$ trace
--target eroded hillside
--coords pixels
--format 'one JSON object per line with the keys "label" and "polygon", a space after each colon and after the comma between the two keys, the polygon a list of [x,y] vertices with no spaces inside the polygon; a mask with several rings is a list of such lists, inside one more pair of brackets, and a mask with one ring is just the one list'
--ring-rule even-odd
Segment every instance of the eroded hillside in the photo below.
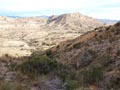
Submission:
{"label": "eroded hillside", "polygon": [[0,17],[0,56],[4,54],[8,54],[14,56],[25,56],[30,55],[33,51],[40,50],[42,51],[54,46],[58,45],[61,41],[65,41],[79,36],[84,33],[102,25],[101,23],[94,19],[93,18],[82,15],[79,13],[74,13],[70,14],[66,14],[58,16],[54,19],[54,16],[49,18],[50,19],[46,19],[38,17],[32,17],[20,18],[16,18]]}
{"label": "eroded hillside", "polygon": [[0,89],[3,90],[5,87],[9,90],[62,90],[119,90],[120,88],[120,22],[119,22],[114,25],[110,26],[105,26],[94,29],[96,30],[90,31],[72,40],[65,41],[54,47],[42,52],[35,52],[29,57],[14,58],[7,55],[1,58],[0,59],[0,70],[2,71],[0,74]]}
{"label": "eroded hillside", "polygon": [[[120,22],[119,22],[115,24],[116,25],[106,27],[104,26],[88,32],[81,36],[75,39],[68,41],[60,43],[59,45],[50,49],[45,52],[41,53],[46,55],[55,58],[60,62],[64,64],[72,67],[76,69],[77,72],[80,72],[80,75],[81,75],[85,75],[86,77],[83,76],[83,77],[81,78],[80,76],[77,78],[75,79],[79,81],[79,80],[83,80],[82,85],[83,84],[85,84],[86,87],[86,84],[89,88],[92,86],[97,89],[92,89],[93,90],[119,90],[120,88]],[[103,73],[102,79],[97,81],[95,81],[95,79],[94,75],[98,76],[97,78],[101,78],[99,76],[100,75]],[[94,72],[94,73],[90,74],[91,72],[91,70],[96,70],[97,68],[98,72]],[[87,75],[89,73],[91,76]],[[102,70],[102,73],[101,71],[98,70]],[[84,80],[82,79],[84,77]],[[87,79],[89,76],[88,80]],[[101,72],[101,74],[99,73]],[[33,55],[34,57],[34,54]],[[87,74],[84,74],[85,73]]]}

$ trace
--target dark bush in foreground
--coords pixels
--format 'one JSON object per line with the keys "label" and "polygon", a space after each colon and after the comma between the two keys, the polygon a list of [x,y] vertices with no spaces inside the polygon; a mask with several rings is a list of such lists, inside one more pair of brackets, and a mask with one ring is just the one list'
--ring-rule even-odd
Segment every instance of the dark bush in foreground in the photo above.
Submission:
{"label": "dark bush in foreground", "polygon": [[55,70],[58,66],[57,62],[54,60],[53,60],[50,58],[46,56],[37,56],[33,58],[32,58],[29,60],[28,60],[20,65],[19,67],[21,72],[25,74],[31,74],[35,75],[40,74],[46,74],[50,72]]}
{"label": "dark bush in foreground", "polygon": [[56,75],[62,79],[65,84],[66,90],[74,90],[76,82],[75,83],[74,77],[73,79],[75,72],[74,74],[74,70],[71,69],[73,68],[67,67],[67,66],[60,63],[53,59],[48,57],[49,56],[44,56],[40,55],[42,56],[38,56],[31,58],[32,59],[26,61],[20,65],[18,67],[23,74],[27,74],[26,75],[35,77],[37,74],[37,76],[42,74],[46,74],[44,75],[51,73],[51,72],[55,74],[53,75]]}

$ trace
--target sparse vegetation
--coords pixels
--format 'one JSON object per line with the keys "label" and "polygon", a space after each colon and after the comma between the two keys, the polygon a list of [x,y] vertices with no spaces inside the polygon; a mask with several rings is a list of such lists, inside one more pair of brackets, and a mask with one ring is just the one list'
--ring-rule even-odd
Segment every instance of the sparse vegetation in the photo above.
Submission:
{"label": "sparse vegetation", "polygon": [[62,79],[65,84],[64,88],[65,87],[66,89],[64,90],[73,90],[75,89],[77,84],[76,85],[76,80],[73,78],[75,73],[75,71],[71,68],[67,66],[57,62],[58,61],[54,60],[51,58],[47,56],[45,56],[39,55],[41,56],[34,57],[29,60],[26,61],[20,65],[19,65],[18,69],[19,68],[22,73],[31,77],[32,75],[32,77],[36,77],[43,74],[43,75],[47,75],[51,73],[55,73],[53,74],[56,75]]}
{"label": "sparse vegetation", "polygon": [[77,43],[73,45],[73,48],[77,48],[77,49],[81,47],[81,43]]}
{"label": "sparse vegetation", "polygon": [[[0,85],[0,90],[30,90],[31,86],[42,88],[40,86],[46,87],[48,84],[47,88],[52,87],[57,83],[63,88],[59,90],[90,90],[91,87],[93,87],[97,90],[119,90],[120,88],[120,66],[119,58],[120,54],[120,49],[119,45],[120,45],[119,39],[120,39],[119,31],[119,27],[112,26],[110,27],[103,27],[98,30],[89,32],[84,35],[82,35],[82,38],[79,38],[65,42],[57,46],[43,52],[38,53],[40,52],[33,53],[30,57],[20,58],[22,59],[10,57],[6,54],[4,57],[0,58],[0,67],[1,73],[0,80],[1,78]],[[4,80],[12,81],[10,83]],[[120,26],[117,23],[116,26]],[[47,89],[42,89],[45,90],[49,90]],[[14,76],[15,74],[15,78],[13,78]],[[59,89],[54,88],[57,90]],[[17,61],[12,61],[15,60]]]}
{"label": "sparse vegetation", "polygon": [[81,43],[77,43],[73,45],[73,48],[79,49],[80,48],[83,46],[89,46],[89,44],[85,42],[79,42]]}
{"label": "sparse vegetation", "polygon": [[67,77],[65,81],[65,86],[66,90],[73,90],[77,88],[78,86],[78,85],[77,81],[72,79],[69,77]]}
{"label": "sparse vegetation", "polygon": [[117,56],[120,56],[120,50],[117,51]]}
{"label": "sparse vegetation", "polygon": [[12,81],[12,83],[4,81],[0,81],[0,90],[29,90],[29,88],[28,87],[24,87],[19,84],[21,83],[13,83]]}
{"label": "sparse vegetation", "polygon": [[100,82],[101,81],[102,81],[104,76],[103,75],[103,70],[100,68],[93,68],[91,69],[87,69],[89,70],[84,69],[86,70],[81,70],[78,75],[78,77],[77,77],[81,86],[88,86],[92,84],[97,84],[97,86]]}
{"label": "sparse vegetation", "polygon": [[19,66],[21,72],[25,74],[32,75],[30,74],[35,75],[46,74],[53,71],[58,68],[58,63],[54,60],[53,60],[50,58],[46,56],[37,56],[33,58],[31,58],[31,59],[26,61]]}

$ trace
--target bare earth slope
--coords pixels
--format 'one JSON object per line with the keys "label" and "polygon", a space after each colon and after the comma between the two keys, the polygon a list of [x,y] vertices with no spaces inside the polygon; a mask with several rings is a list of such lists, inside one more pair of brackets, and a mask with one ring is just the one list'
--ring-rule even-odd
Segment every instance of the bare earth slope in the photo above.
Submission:
{"label": "bare earth slope", "polygon": [[79,13],[74,13],[70,14],[64,14],[56,17],[54,21],[53,18],[46,19],[37,17],[16,18],[2,17],[1,15],[0,20],[0,56],[4,54],[9,54],[13,56],[25,56],[30,55],[33,51],[40,50],[45,50],[49,48],[59,44],[62,41],[72,39],[79,36],[84,33],[97,27],[103,24],[101,24],[101,23],[92,18],[82,15]]}

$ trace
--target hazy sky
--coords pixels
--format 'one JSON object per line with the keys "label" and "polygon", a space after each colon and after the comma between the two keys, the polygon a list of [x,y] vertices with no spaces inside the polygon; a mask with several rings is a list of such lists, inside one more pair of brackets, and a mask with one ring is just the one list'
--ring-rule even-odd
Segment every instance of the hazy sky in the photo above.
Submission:
{"label": "hazy sky", "polygon": [[119,19],[120,21],[120,0],[0,0],[0,15],[5,16],[34,16],[47,15],[51,15],[55,14],[59,15],[59,14],[75,12],[79,12],[86,15],[91,16],[95,18],[99,18],[114,19]]}

